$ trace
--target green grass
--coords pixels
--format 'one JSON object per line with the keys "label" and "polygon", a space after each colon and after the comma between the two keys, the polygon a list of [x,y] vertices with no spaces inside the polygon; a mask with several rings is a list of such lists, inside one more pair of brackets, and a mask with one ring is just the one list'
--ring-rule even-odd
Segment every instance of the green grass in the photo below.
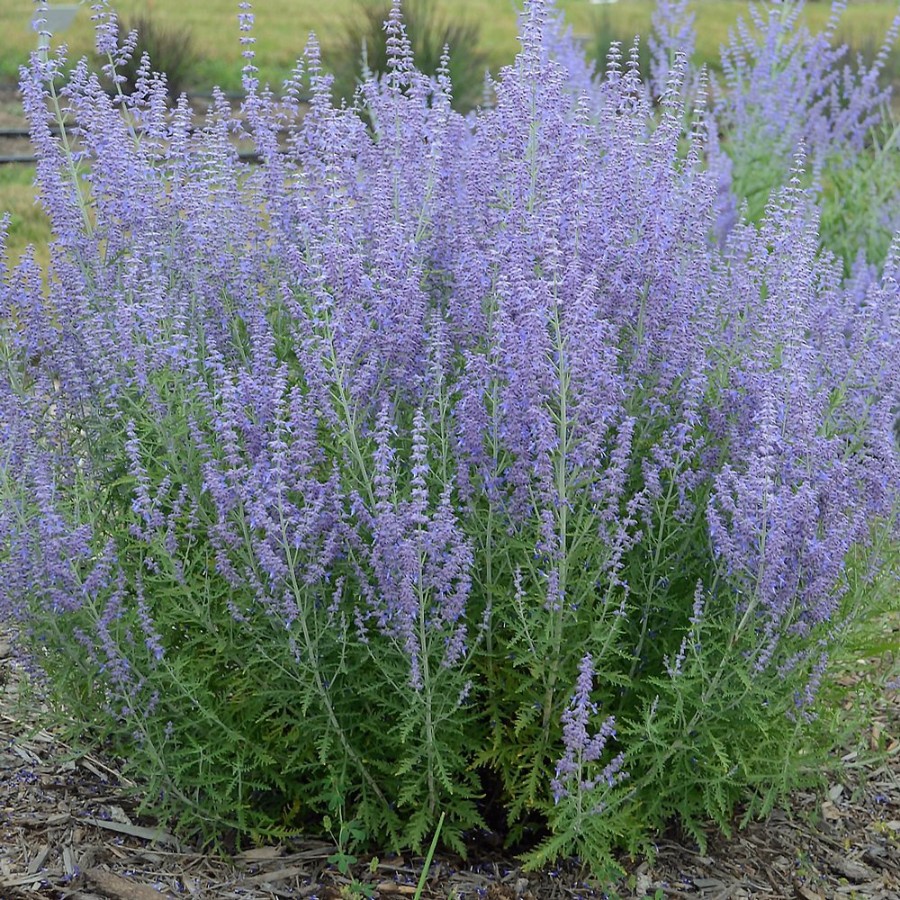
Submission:
{"label": "green grass", "polygon": [[29,244],[34,244],[38,260],[45,269],[49,255],[47,246],[50,236],[50,225],[45,213],[35,196],[34,181],[35,169],[33,165],[16,164],[0,166],[0,215],[9,214],[10,218],[7,244],[10,262],[14,264]]}
{"label": "green grass", "polygon": [[[181,0],[123,0],[117,5],[124,16],[148,12],[163,21],[192,29],[200,58],[196,67],[193,88],[207,89],[216,83],[228,90],[240,87],[240,54],[237,25],[237,0],[206,0],[202,3],[186,3]],[[336,44],[343,22],[353,13],[357,0],[257,0],[255,7],[258,58],[263,78],[279,84],[302,50],[310,30],[315,30],[324,46],[326,63],[330,44]],[[515,0],[443,0],[462,16],[476,20],[481,26],[482,42],[493,70],[510,61],[517,50]],[[584,0],[559,0],[576,33],[588,37],[600,21],[605,19],[607,29],[628,40],[635,32],[647,36],[654,0],[626,0],[613,6],[597,7]],[[4,0],[0,9],[0,80],[12,81],[34,42],[34,34],[29,28],[32,0]],[[745,0],[696,0],[699,61],[716,62],[720,45],[727,40],[729,26],[748,8]],[[857,0],[845,14],[843,31],[856,42],[864,45],[880,39],[897,9],[894,0]],[[93,48],[89,6],[84,5],[70,30],[64,36],[76,56],[88,53]],[[829,3],[809,4],[805,14],[812,25],[820,25],[828,17]]]}

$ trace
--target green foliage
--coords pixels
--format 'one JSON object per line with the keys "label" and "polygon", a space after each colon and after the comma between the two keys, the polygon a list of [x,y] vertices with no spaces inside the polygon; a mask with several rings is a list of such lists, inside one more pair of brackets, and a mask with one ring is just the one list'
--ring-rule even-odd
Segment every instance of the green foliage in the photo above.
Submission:
{"label": "green foliage", "polygon": [[[86,412],[85,452],[102,461],[101,490],[85,488],[76,503],[104,533],[116,535],[118,558],[128,561],[128,581],[141,585],[165,653],[159,660],[142,641],[140,616],[133,610],[113,618],[103,603],[86,603],[70,616],[44,618],[36,606],[31,613],[40,626],[29,638],[44,648],[48,688],[55,703],[78,714],[71,738],[98,740],[128,760],[127,771],[143,782],[148,810],[161,817],[176,816],[178,830],[216,845],[228,831],[239,840],[271,839],[322,826],[339,848],[332,861],[345,870],[354,860],[352,848],[369,843],[423,849],[439,824],[444,844],[464,853],[463,832],[483,824],[475,802],[479,787],[468,766],[474,720],[464,701],[466,671],[439,665],[443,646],[436,637],[425,642],[432,659],[431,676],[420,692],[409,687],[409,659],[401,640],[375,635],[363,642],[352,623],[335,618],[317,587],[296,586],[297,617],[291,622],[261,609],[251,588],[237,589],[217,569],[211,548],[195,534],[199,523],[186,513],[178,520],[178,551],[173,555],[163,530],[147,541],[133,537],[141,522],[131,503],[134,481],[117,423]],[[152,408],[138,393],[120,399],[134,421],[135,441],[149,480],[156,486],[169,479],[171,498],[185,490],[197,501],[204,527],[215,521],[214,508],[200,492],[202,460],[187,433],[203,415],[198,399],[172,371],[157,371],[152,378],[161,407]],[[344,478],[355,484],[373,472],[373,439],[359,434],[351,414],[334,457],[345,461]],[[120,653],[142,687],[123,697],[107,668]],[[85,655],[78,636],[108,628],[109,661]],[[295,362],[289,339],[278,342],[286,362]],[[407,436],[399,439],[398,453],[408,455],[412,446]],[[343,397],[335,397],[337,415],[350,414]],[[8,497],[18,489],[8,482],[0,485]]]}
{"label": "green foliage", "polygon": [[[847,735],[847,721],[827,712],[808,713],[802,701],[820,656],[811,647],[833,654],[822,682],[829,684],[829,702],[823,709],[837,709],[850,691],[837,685],[833,674],[858,654],[876,652],[886,617],[900,610],[892,586],[900,555],[885,542],[888,531],[872,523],[883,540],[847,561],[848,586],[840,612],[832,620],[786,642],[780,653],[803,661],[787,672],[774,666],[757,672],[762,640],[751,608],[742,610],[732,590],[715,572],[704,519],[709,486],[701,484],[691,499],[692,519],[677,511],[681,468],[668,470],[640,549],[625,556],[629,592],[595,590],[610,550],[591,507],[577,491],[564,489],[557,502],[558,524],[567,546],[564,589],[578,617],[547,605],[540,558],[522,566],[523,550],[539,541],[537,518],[532,533],[510,533],[487,514],[474,520],[488,529],[477,537],[494,579],[479,586],[492,603],[492,654],[480,656],[491,737],[476,759],[499,775],[509,800],[510,841],[515,842],[527,833],[530,812],[549,824],[549,835],[523,858],[532,869],[571,854],[587,860],[600,879],[621,875],[611,848],[653,855],[646,835],[675,819],[703,847],[709,822],[730,833],[736,806],[743,804],[744,822],[766,815],[795,788],[821,787],[830,752]],[[616,751],[623,752],[628,780],[554,801],[548,794],[562,737],[561,722],[583,653],[593,654],[595,673],[594,699],[602,717],[610,714],[620,726],[613,749],[589,767],[584,777],[596,776]],[[641,437],[648,454],[665,423],[648,418]],[[875,559],[883,560],[885,575],[874,589],[863,579]],[[697,616],[695,585],[712,585]],[[630,473],[636,494],[643,478],[638,464]],[[567,444],[561,438],[554,463],[559,467]],[[567,388],[565,370],[558,372],[561,392]],[[860,703],[859,722],[871,707]],[[637,461],[645,457],[638,442]]]}
{"label": "green foliage", "polygon": [[[883,264],[897,225],[898,194],[900,190],[900,155],[897,151],[898,131],[886,111],[884,121],[872,131],[869,143],[861,152],[847,156],[833,155],[824,160],[817,180],[821,218],[819,232],[822,246],[843,261],[845,276],[859,259],[879,267]],[[758,139],[750,137],[739,144],[726,141],[724,147],[732,161],[732,188],[740,203],[745,204],[747,219],[757,223],[761,220],[772,193],[782,185],[790,170],[790,161],[772,151],[772,142],[761,135]],[[802,176],[807,187],[813,183],[812,174]]]}
{"label": "green foliage", "polygon": [[790,172],[791,161],[775,150],[771,138],[761,132],[756,134],[748,133],[742,141],[726,140],[723,145],[732,163],[731,173],[732,177],[731,188],[740,204],[744,204],[745,215],[749,221],[757,224],[761,221],[772,193],[784,183]]}
{"label": "green foliage", "polygon": [[[843,261],[845,275],[849,275],[853,265],[860,258],[872,265],[881,266],[884,262],[897,225],[896,213],[900,178],[900,156],[897,152],[898,132],[886,112],[883,123],[872,131],[869,143],[861,152],[847,156],[832,155],[823,162],[816,183],[819,188],[820,221],[819,232],[822,246]],[[757,223],[761,220],[772,193],[781,186],[790,170],[790,161],[772,151],[772,142],[761,136],[757,139],[749,138],[738,144],[726,141],[724,147],[732,161],[732,188],[750,221]],[[807,172],[802,178],[806,187],[813,183],[813,176]]]}
{"label": "green foliage", "polygon": [[[217,571],[208,547],[190,537],[197,526],[184,516],[178,555],[169,553],[162,532],[154,543],[127,538],[140,520],[131,507],[132,477],[113,421],[92,419],[92,451],[106,462],[104,489],[78,498],[119,542],[119,552],[147,597],[166,654],[158,661],[138,636],[142,626],[135,612],[110,621],[110,641],[124,652],[145,686],[127,702],[148,712],[128,718],[102,661],[83,654],[78,634],[96,632],[108,610],[88,604],[67,617],[32,612],[50,690],[93,739],[128,757],[129,771],[143,782],[152,812],[177,815],[180,829],[216,843],[226,828],[242,839],[277,838],[321,823],[338,848],[331,861],[344,871],[356,860],[355,849],[372,844],[424,848],[429,835],[464,853],[464,832],[482,824],[474,766],[493,772],[503,784],[512,843],[527,834],[534,822],[547,822],[552,834],[524,858],[532,868],[571,853],[587,859],[600,879],[618,874],[612,848],[647,851],[646,835],[675,816],[702,846],[708,820],[728,831],[736,804],[745,803],[745,818],[765,814],[794,787],[820,784],[825,760],[845,724],[830,715],[808,722],[794,706],[816,660],[798,666],[787,676],[752,671],[760,641],[749,616],[740,616],[726,584],[709,595],[702,618],[694,617],[696,583],[716,584],[703,519],[705,484],[697,490],[692,521],[676,521],[678,467],[666,473],[643,543],[625,559],[630,591],[595,589],[610,555],[609,536],[598,529],[595,512],[571,481],[561,480],[555,527],[567,546],[564,587],[579,616],[547,604],[541,559],[522,550],[538,542],[541,522],[513,532],[482,499],[469,521],[480,558],[474,603],[493,612],[467,670],[436,668],[425,691],[410,691],[404,646],[375,633],[363,644],[351,623],[332,618],[316,589],[296,587],[297,618],[289,623],[272,616]],[[573,795],[555,803],[550,790],[562,737],[562,720],[584,651],[595,654],[595,700],[602,714],[615,716],[620,729],[610,752],[623,752],[629,779],[596,796]],[[168,415],[161,417],[136,395],[128,402],[142,461],[152,482],[196,492],[203,462],[187,434],[201,407],[172,372],[152,376]],[[888,575],[873,594],[866,577],[871,561],[861,555],[848,563],[848,587],[840,617],[796,643],[797,652],[817,640],[834,652],[834,667],[874,648],[885,616],[899,607]],[[338,388],[333,411],[346,419],[333,454],[343,479],[364,489],[373,467],[373,437],[360,433]],[[410,428],[399,429],[395,449],[403,460],[411,451]],[[836,707],[850,690],[827,678],[829,702]],[[468,677],[477,683],[477,705],[461,701]],[[650,420],[638,440],[650,447],[659,434]],[[560,363],[560,411],[571,386]],[[553,462],[566,474],[564,434]],[[642,477],[638,451],[629,478],[638,486]],[[215,517],[207,499],[196,497],[209,522]],[[688,648],[677,672],[672,666],[682,644]],[[280,351],[290,365],[292,348],[284,339]],[[435,428],[433,454],[442,446]]]}
{"label": "green foliage", "polygon": [[820,234],[823,246],[844,260],[845,274],[849,275],[852,266],[860,255],[867,263],[880,267],[884,262],[899,220],[897,211],[900,207],[900,155],[898,151],[899,129],[886,115],[882,124],[872,132],[870,145],[863,151],[848,158],[832,160],[822,175]]}

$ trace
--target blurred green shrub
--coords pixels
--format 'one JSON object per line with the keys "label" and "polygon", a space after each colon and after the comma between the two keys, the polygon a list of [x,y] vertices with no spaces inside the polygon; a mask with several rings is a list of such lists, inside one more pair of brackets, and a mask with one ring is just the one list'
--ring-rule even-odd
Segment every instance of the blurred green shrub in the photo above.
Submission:
{"label": "blurred green shrub", "polygon": [[195,68],[199,58],[191,29],[183,25],[176,27],[164,24],[150,14],[140,14],[130,20],[119,18],[119,33],[123,38],[131,32],[136,32],[136,39],[131,57],[116,69],[124,79],[121,90],[130,94],[135,90],[142,59],[145,53],[149,57],[152,70],[165,73],[170,99],[175,100],[195,78]]}
{"label": "blurred green shrub", "polygon": [[[407,0],[403,5],[403,19],[412,47],[417,69],[427,75],[433,75],[438,71],[445,46],[450,50],[449,72],[453,88],[453,106],[462,113],[467,112],[479,104],[483,94],[487,57],[480,45],[480,28],[477,23],[430,0]],[[352,14],[346,18],[342,34],[326,53],[325,60],[334,74],[334,97],[338,102],[342,99],[351,100],[365,70],[380,74],[387,71],[388,52],[384,24],[390,16],[391,0],[358,0]]]}

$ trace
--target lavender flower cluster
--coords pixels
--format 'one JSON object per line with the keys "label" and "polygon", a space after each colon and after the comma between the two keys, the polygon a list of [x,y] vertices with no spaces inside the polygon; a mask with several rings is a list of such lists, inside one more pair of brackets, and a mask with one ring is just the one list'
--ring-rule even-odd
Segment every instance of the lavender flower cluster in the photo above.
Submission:
{"label": "lavender flower cluster", "polygon": [[829,154],[860,152],[873,126],[879,123],[891,90],[880,82],[880,76],[900,30],[900,14],[896,15],[871,65],[848,65],[849,48],[836,42],[837,31],[847,0],[835,0],[823,31],[814,34],[799,23],[804,5],[797,3],[750,8],[751,25],[741,20],[729,44],[723,48],[722,58],[725,86],[719,111],[723,125],[736,141],[762,140],[772,145],[776,153],[791,155],[799,140],[805,141],[818,164]]}
{"label": "lavender flower cluster", "polygon": [[[111,96],[84,60],[63,81],[64,57],[33,58],[20,83],[36,149],[41,199],[53,223],[52,268],[45,280],[31,255],[0,277],[2,476],[0,512],[0,613],[96,678],[106,714],[147,743],[154,716],[175,734],[197,704],[172,688],[180,665],[217,665],[215,652],[197,655],[203,627],[234,635],[272,678],[298,687],[296,703],[280,688],[265,716],[324,722],[295,771],[320,786],[342,765],[357,773],[348,796],[383,800],[383,811],[425,808],[477,797],[472,761],[499,768],[510,792],[526,768],[540,775],[530,805],[618,785],[639,763],[639,742],[625,739],[659,702],[659,682],[704,676],[708,700],[732,664],[776,689],[784,681],[808,709],[849,593],[881,577],[896,526],[900,460],[894,434],[900,375],[894,361],[900,326],[900,241],[880,274],[865,270],[845,284],[838,262],[819,246],[815,195],[801,186],[805,147],[857,147],[869,119],[861,106],[826,115],[837,87],[803,107],[779,103],[760,67],[799,90],[810,66],[836,62],[810,50],[801,69],[779,67],[794,12],[771,18],[766,42],[736,55],[727,71],[727,127],[758,121],[791,144],[795,170],[756,226],[738,219],[723,239],[717,226],[723,169],[703,76],[658,38],[659,106],[637,73],[637,54],[613,49],[603,75],[594,79],[549,0],[527,0],[517,61],[498,75],[492,104],[464,118],[454,111],[447,71],[429,79],[416,70],[397,0],[388,23],[391,72],[361,85],[354,107],[334,108],[314,39],[279,96],[256,80],[249,9],[242,8],[245,97],[238,116],[218,94],[201,129],[185,97],[168,109],[165,80],[145,59],[135,93]],[[709,648],[703,623],[731,622],[713,672],[690,664]],[[379,728],[415,749],[402,767],[371,746]],[[234,136],[253,141],[262,164],[253,168],[238,159]],[[103,8],[98,36],[115,64],[114,22]],[[590,738],[594,692],[608,716]],[[862,104],[881,96],[865,72]],[[50,128],[58,116],[75,124],[61,138]],[[397,785],[421,771],[421,793]],[[218,673],[236,684],[244,660]],[[359,723],[364,701],[376,724]]]}
{"label": "lavender flower cluster", "polygon": [[624,754],[620,753],[592,778],[584,779],[585,765],[600,760],[608,742],[616,736],[613,717],[606,718],[595,735],[590,736],[588,730],[590,721],[598,712],[597,705],[590,700],[593,683],[593,665],[590,655],[586,655],[581,663],[572,703],[563,715],[563,738],[566,748],[566,754],[556,765],[556,776],[551,783],[554,799],[557,803],[571,794],[568,786],[572,785],[574,794],[579,797],[591,793],[601,782],[610,788],[626,777],[623,772]]}
{"label": "lavender flower cluster", "polygon": [[[716,120],[727,137],[725,151],[711,163],[721,170],[721,228],[727,230],[734,218],[734,209],[740,199],[747,200],[751,217],[758,219],[771,193],[788,178],[798,145],[804,146],[813,185],[835,182],[850,190],[842,173],[865,158],[871,144],[886,140],[891,127],[886,113],[891,93],[884,77],[886,62],[900,32],[900,12],[894,17],[871,64],[851,60],[850,49],[837,38],[847,0],[835,0],[823,30],[813,33],[802,23],[803,3],[753,5],[750,9],[750,24],[741,19],[722,50],[722,83],[717,85]],[[895,177],[887,174],[877,193],[884,194],[881,203],[871,200],[862,215],[869,218],[868,231],[877,231],[873,219],[892,233],[897,229]],[[668,16],[669,29],[686,21],[686,11],[675,6]],[[849,254],[866,251],[865,239],[832,250]]]}

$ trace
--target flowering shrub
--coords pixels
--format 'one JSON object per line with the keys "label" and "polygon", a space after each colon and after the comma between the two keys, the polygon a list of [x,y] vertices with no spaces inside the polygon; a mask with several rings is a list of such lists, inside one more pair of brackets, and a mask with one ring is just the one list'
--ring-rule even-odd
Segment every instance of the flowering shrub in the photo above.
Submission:
{"label": "flowering shrub", "polygon": [[[812,33],[800,23],[803,3],[751,6],[751,24],[741,20],[722,54],[724,82],[716,104],[719,123],[727,135],[726,147],[731,159],[735,192],[748,202],[748,215],[756,221],[762,214],[771,192],[786,179],[798,141],[806,143],[815,182],[842,182],[845,170],[856,168],[850,181],[874,182],[879,186],[868,194],[861,209],[842,209],[843,226],[825,221],[832,248],[849,255],[865,241],[858,232],[883,227],[896,231],[896,171],[875,171],[875,180],[868,165],[859,166],[859,158],[873,139],[873,129],[882,131],[890,90],[881,79],[900,28],[899,12],[869,65],[860,60],[853,66],[847,45],[838,42],[837,33],[847,0],[833,0],[829,19],[821,33]],[[829,206],[844,206],[845,190]],[[854,239],[846,243],[841,239],[848,227]],[[887,215],[888,222],[873,223]]]}
{"label": "flowering shrub", "polygon": [[[135,93],[110,98],[82,61],[59,88],[63,59],[33,60],[21,83],[39,159],[38,178],[55,233],[48,281],[28,257],[1,279],[2,601],[54,698],[125,757],[150,785],[153,808],[210,839],[230,827],[243,838],[310,829],[334,811],[373,841],[418,848],[445,812],[444,841],[463,850],[465,835],[501,811],[513,841],[550,826],[531,863],[578,851],[600,872],[617,844],[636,847],[673,814],[692,830],[709,815],[726,827],[738,800],[754,815],[815,772],[830,735],[821,697],[835,688],[835,662],[891,601],[900,459],[894,439],[900,244],[879,276],[865,270],[845,286],[838,262],[818,249],[817,209],[796,155],[793,176],[773,195],[758,226],[739,220],[721,243],[715,229],[720,173],[709,168],[708,113],[684,111],[685,56],[675,55],[658,110],[631,63],[612,53],[604,77],[593,82],[548,1],[529,0],[522,23],[522,52],[495,84],[496,104],[465,120],[453,110],[446,70],[431,79],[415,70],[398,3],[389,18],[390,73],[361,87],[358,108],[334,108],[313,40],[280,98],[258,84],[246,11],[243,117],[263,164],[242,165],[229,138],[241,126],[221,96],[197,131],[185,99],[167,111],[164,80],[145,67]],[[97,34],[113,65],[119,52],[110,15],[101,8]],[[48,126],[56,114],[79,124],[57,139]],[[313,97],[301,118],[300,91]]]}

